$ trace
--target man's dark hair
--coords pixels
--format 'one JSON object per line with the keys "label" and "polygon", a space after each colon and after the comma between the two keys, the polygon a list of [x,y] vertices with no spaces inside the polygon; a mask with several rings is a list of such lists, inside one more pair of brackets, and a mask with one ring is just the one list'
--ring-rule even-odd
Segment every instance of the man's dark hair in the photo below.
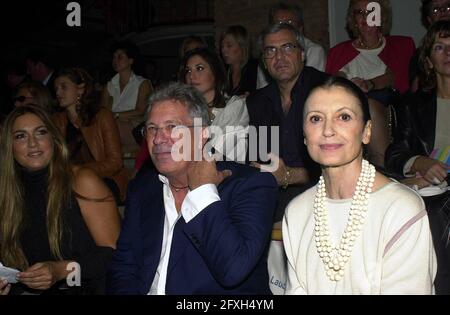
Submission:
{"label": "man's dark hair", "polygon": [[294,4],[289,4],[282,2],[278,2],[278,3],[274,5],[270,8],[269,15],[269,24],[272,24],[277,22],[273,20],[276,13],[276,12],[281,10],[290,11],[296,15],[299,23],[301,26],[303,23],[303,12],[301,8],[298,5]]}
{"label": "man's dark hair", "polygon": [[56,63],[53,54],[49,52],[47,52],[40,50],[36,50],[30,52],[26,55],[25,60],[29,60],[35,64],[39,63],[39,62],[43,64],[50,69],[56,68],[55,67]]}
{"label": "man's dark hair", "polygon": [[122,42],[117,42],[112,45],[111,48],[111,52],[113,53],[118,50],[121,50],[125,52],[129,59],[130,58],[131,58],[135,60],[139,58],[140,54],[140,52],[138,46],[134,43],[130,41],[120,41]]}

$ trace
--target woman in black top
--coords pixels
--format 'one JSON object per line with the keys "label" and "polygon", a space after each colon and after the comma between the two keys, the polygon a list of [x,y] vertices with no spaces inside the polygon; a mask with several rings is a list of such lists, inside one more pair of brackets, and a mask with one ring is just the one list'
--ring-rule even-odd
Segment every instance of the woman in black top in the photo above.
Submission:
{"label": "woman in black top", "polygon": [[[6,119],[1,137],[0,176],[0,261],[6,266],[21,270],[17,278],[25,290],[38,290],[37,293],[101,293],[103,275],[116,243],[120,228],[120,219],[116,205],[110,191],[92,169],[72,168],[69,163],[68,152],[62,137],[46,113],[34,106],[24,106],[15,109]],[[81,283],[77,284],[77,271],[81,277]],[[77,268],[73,262],[78,263],[81,269]],[[62,292],[61,288],[69,289]]]}
{"label": "woman in black top", "polygon": [[429,29],[425,36],[420,50],[419,59],[420,74],[419,79],[419,90],[413,94],[406,95],[397,109],[398,125],[394,143],[389,146],[386,152],[386,166],[388,170],[401,178],[403,183],[419,190],[424,197],[437,257],[438,267],[437,275],[434,283],[437,294],[450,295],[450,191],[446,188],[450,183],[450,167],[448,160],[444,162],[439,157],[447,158],[446,153],[450,145],[450,130],[448,126],[448,119],[450,112],[450,67],[448,62],[450,50],[450,21],[437,21]]}

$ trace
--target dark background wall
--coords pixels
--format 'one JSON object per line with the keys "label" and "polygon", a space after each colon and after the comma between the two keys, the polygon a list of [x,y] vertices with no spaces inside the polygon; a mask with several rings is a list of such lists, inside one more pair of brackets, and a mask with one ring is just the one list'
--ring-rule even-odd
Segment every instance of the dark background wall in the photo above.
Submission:
{"label": "dark background wall", "polygon": [[[185,37],[194,34],[204,36],[213,47],[220,34],[228,25],[240,24],[246,27],[254,40],[268,22],[268,10],[277,0],[76,0],[82,6],[81,27],[67,27],[66,18],[69,12],[65,9],[70,0],[15,0],[3,3],[0,12],[0,32],[2,44],[0,51],[0,73],[12,60],[22,60],[28,51],[39,49],[51,51],[56,64],[61,66],[72,65],[80,65],[90,70],[96,79],[103,82],[112,75],[111,62],[111,54],[108,49],[115,40],[130,39],[136,42],[142,50],[149,74],[155,83],[163,82],[171,79],[178,66],[178,48]],[[305,32],[308,37],[328,48],[329,44],[328,27],[328,0],[286,0],[300,5],[304,9]]]}

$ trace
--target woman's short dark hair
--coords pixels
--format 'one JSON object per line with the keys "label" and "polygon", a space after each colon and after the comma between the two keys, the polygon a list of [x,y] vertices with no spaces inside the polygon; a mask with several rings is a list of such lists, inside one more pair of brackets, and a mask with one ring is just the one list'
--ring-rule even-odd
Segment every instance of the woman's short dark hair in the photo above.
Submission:
{"label": "woman's short dark hair", "polygon": [[338,76],[331,76],[322,84],[313,89],[310,93],[310,96],[316,89],[330,89],[334,87],[338,87],[342,88],[352,95],[358,100],[358,104],[363,112],[363,122],[367,123],[371,118],[369,106],[368,99],[365,93],[355,84],[351,81],[345,78]]}
{"label": "woman's short dark hair", "polygon": [[425,90],[430,90],[436,88],[436,75],[434,70],[430,66],[428,60],[431,54],[436,37],[443,38],[450,38],[450,21],[442,20],[434,23],[429,29],[424,37],[420,48],[419,55],[419,80],[421,88]]}
{"label": "woman's short dark hair", "polygon": [[130,58],[134,60],[133,65],[132,63],[131,67],[134,71],[138,64],[140,68],[141,59],[140,61],[140,51],[138,46],[134,43],[128,40],[127,41],[123,41],[114,43],[111,47],[111,53],[113,53],[117,51],[118,50],[122,50],[126,54],[128,58]]}
{"label": "woman's short dark hair", "polygon": [[217,54],[208,49],[204,48],[199,48],[187,52],[182,61],[182,68],[181,81],[186,84],[186,66],[190,58],[195,56],[199,56],[207,62],[213,74],[215,81],[215,95],[212,106],[219,108],[225,107],[226,103],[224,95],[227,88],[227,79],[225,69],[223,64]]}
{"label": "woman's short dark hair", "polygon": [[121,50],[125,52],[129,59],[130,58],[134,58],[132,59],[138,58],[140,53],[139,50],[138,46],[134,43],[130,41],[120,41],[122,42],[117,42],[112,45],[111,50],[112,53],[116,52],[117,50]]}
{"label": "woman's short dark hair", "polygon": [[291,4],[282,2],[278,2],[270,8],[269,13],[269,24],[273,24],[278,22],[274,20],[274,18],[275,14],[279,11],[289,11],[293,13],[297,17],[299,25],[303,25],[303,12],[301,8],[296,4]]}
{"label": "woman's short dark hair", "polygon": [[428,29],[430,27],[430,23],[428,19],[429,15],[430,17],[431,9],[431,5],[433,1],[434,0],[422,0],[421,11],[421,20],[424,27]]}

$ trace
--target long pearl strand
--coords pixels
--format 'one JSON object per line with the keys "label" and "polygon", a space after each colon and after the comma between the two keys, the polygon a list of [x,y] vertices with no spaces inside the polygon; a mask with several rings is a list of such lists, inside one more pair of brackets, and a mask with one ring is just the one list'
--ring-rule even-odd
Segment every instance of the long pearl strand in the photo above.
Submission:
{"label": "long pearl strand", "polygon": [[352,198],[348,220],[346,227],[342,235],[339,245],[335,246],[331,240],[329,227],[328,216],[324,201],[327,195],[323,176],[321,176],[317,186],[317,191],[315,196],[314,205],[315,231],[315,241],[318,253],[324,263],[326,274],[331,281],[339,281],[344,275],[344,269],[350,258],[355,241],[360,234],[367,214],[370,194],[372,190],[375,177],[375,167],[363,159],[361,172],[357,182],[356,188]]}

